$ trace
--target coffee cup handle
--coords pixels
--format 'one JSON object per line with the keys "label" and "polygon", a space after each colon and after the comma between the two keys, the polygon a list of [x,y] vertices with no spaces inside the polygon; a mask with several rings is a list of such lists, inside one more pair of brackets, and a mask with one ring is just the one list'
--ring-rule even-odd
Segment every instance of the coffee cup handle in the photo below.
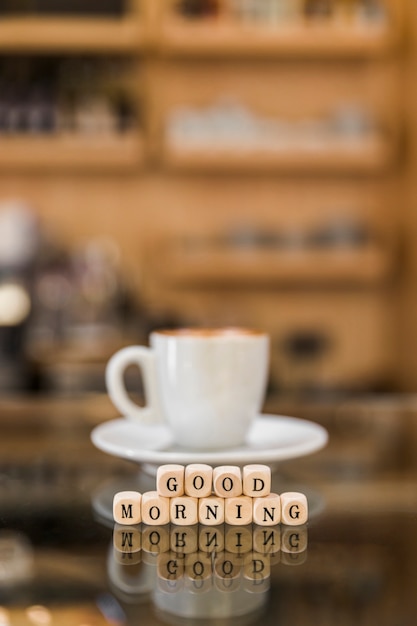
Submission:
{"label": "coffee cup handle", "polygon": [[[123,416],[146,423],[154,423],[162,421],[160,406],[157,389],[156,364],[156,358],[153,349],[142,346],[130,346],[120,350],[111,357],[107,365],[105,374],[107,391],[113,403]],[[142,407],[130,399],[124,384],[124,372],[129,365],[137,365],[141,371],[142,375],[146,404]]]}

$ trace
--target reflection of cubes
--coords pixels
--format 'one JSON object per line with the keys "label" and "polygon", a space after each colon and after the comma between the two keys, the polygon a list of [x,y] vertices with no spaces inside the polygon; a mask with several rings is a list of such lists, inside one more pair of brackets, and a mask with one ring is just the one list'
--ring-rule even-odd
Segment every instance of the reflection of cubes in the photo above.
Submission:
{"label": "reflection of cubes", "polygon": [[157,576],[157,585],[159,590],[165,594],[170,594],[175,595],[184,588],[184,578],[182,575],[179,577],[170,579]]}
{"label": "reflection of cubes", "polygon": [[304,494],[296,492],[286,492],[281,494],[281,515],[282,523],[286,525],[302,525],[306,523],[308,518],[308,508],[307,499]]}
{"label": "reflection of cubes", "polygon": [[198,540],[199,550],[204,552],[211,553],[213,552],[218,553],[223,551],[225,546],[225,535],[223,526],[210,527],[205,525],[199,524],[199,535]]}
{"label": "reflection of cubes", "polygon": [[214,492],[217,496],[225,498],[236,497],[242,495],[242,477],[240,468],[236,466],[219,466],[213,469],[213,488]]}
{"label": "reflection of cubes", "polygon": [[170,519],[173,524],[187,526],[197,524],[198,520],[198,499],[188,496],[182,496],[178,497],[170,498]]}
{"label": "reflection of cubes", "polygon": [[192,526],[184,526],[179,529],[175,528],[172,528],[170,534],[170,550],[179,554],[189,554],[198,551],[198,528],[196,524]]}
{"label": "reflection of cubes", "polygon": [[192,592],[194,594],[202,594],[206,593],[212,589],[213,585],[213,577],[199,578],[192,578],[186,575],[185,574],[184,579],[184,588],[188,591]]}
{"label": "reflection of cubes", "polygon": [[170,517],[169,499],[159,495],[157,491],[150,491],[144,493],[142,497],[142,520],[144,524],[151,525],[163,525],[169,523]]}
{"label": "reflection of cubes", "polygon": [[116,551],[127,553],[132,553],[140,551],[142,547],[142,534],[138,527],[115,524],[113,535],[113,545]]}
{"label": "reflection of cubes", "polygon": [[158,494],[165,497],[169,497],[182,496],[184,493],[184,465],[168,464],[158,467],[156,481],[156,486]]}
{"label": "reflection of cubes", "polygon": [[139,565],[142,560],[142,552],[141,550],[134,552],[124,552],[114,549],[113,553],[114,561],[119,564],[124,566],[128,566]]}
{"label": "reflection of cubes", "polygon": [[225,548],[228,552],[236,554],[243,554],[252,551],[253,545],[253,537],[252,524],[247,526],[226,526],[225,531]]}
{"label": "reflection of cubes", "polygon": [[[215,576],[220,579],[229,581],[234,580],[240,580],[241,573],[243,564],[241,559],[235,554],[225,551],[218,555],[215,562],[214,571]],[[232,585],[225,585],[222,587],[228,587],[228,591]]]}
{"label": "reflection of cubes", "polygon": [[168,551],[170,546],[170,536],[169,527],[165,525],[166,526],[144,526],[142,533],[142,548],[144,552],[155,555]]}
{"label": "reflection of cubes", "polygon": [[283,527],[281,533],[281,548],[282,552],[289,554],[298,554],[305,551],[307,548],[308,541],[307,526],[301,526],[296,528],[287,527]]}
{"label": "reflection of cubes", "polygon": [[302,552],[296,553],[281,552],[281,557],[280,562],[284,565],[293,566],[297,566],[301,565],[306,562],[307,558],[307,549]]}
{"label": "reflection of cubes", "polygon": [[157,558],[157,570],[158,578],[167,581],[175,581],[183,577],[184,571],[184,559],[173,552],[169,551],[164,553],[159,554]]}
{"label": "reflection of cubes", "polygon": [[261,526],[272,526],[278,524],[281,519],[281,503],[280,496],[272,492],[270,495],[262,498],[253,498],[253,522]]}
{"label": "reflection of cubes", "polygon": [[253,549],[257,552],[264,554],[275,554],[279,552],[281,548],[281,529],[279,526],[267,527],[255,525],[253,529]]}
{"label": "reflection of cubes", "polygon": [[253,581],[261,581],[270,577],[270,560],[269,555],[265,555],[257,552],[253,552],[246,555],[244,561],[243,572],[244,578]]}
{"label": "reflection of cubes", "polygon": [[252,578],[245,578],[244,576],[242,589],[247,592],[252,594],[256,593],[261,594],[267,592],[270,587],[270,576],[264,576],[266,577]]}
{"label": "reflection of cubes", "polygon": [[185,491],[186,495],[201,498],[210,496],[212,492],[213,469],[211,466],[204,464],[188,464],[185,469]]}
{"label": "reflection of cubes", "polygon": [[212,559],[210,554],[203,552],[199,551],[199,552],[185,556],[185,576],[193,580],[201,580],[211,578],[212,572]]}
{"label": "reflection of cubes", "polygon": [[126,525],[139,524],[141,521],[141,503],[142,497],[140,493],[135,491],[125,491],[115,494],[113,501],[113,513],[114,521],[119,524]]}

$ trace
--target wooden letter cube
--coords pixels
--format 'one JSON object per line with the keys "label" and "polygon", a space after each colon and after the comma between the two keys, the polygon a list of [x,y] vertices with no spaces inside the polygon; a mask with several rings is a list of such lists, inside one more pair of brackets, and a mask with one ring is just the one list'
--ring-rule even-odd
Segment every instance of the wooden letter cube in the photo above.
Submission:
{"label": "wooden letter cube", "polygon": [[281,495],[281,511],[282,523],[288,525],[301,525],[306,523],[308,518],[308,505],[306,496],[304,494],[296,492],[286,492]]}
{"label": "wooden letter cube", "polygon": [[247,496],[239,496],[237,497],[229,498],[225,499],[225,520],[228,525],[246,525],[252,522],[253,513],[252,498]]}
{"label": "wooden letter cube", "polygon": [[213,469],[213,488],[215,495],[225,498],[235,497],[242,495],[242,477],[240,468],[236,466],[219,466]]}
{"label": "wooden letter cube", "polygon": [[253,523],[263,526],[272,526],[278,524],[281,519],[281,503],[280,496],[272,492],[270,495],[262,498],[253,498]]}
{"label": "wooden letter cube", "polygon": [[225,507],[223,498],[215,496],[211,496],[209,497],[199,499],[198,506],[198,519],[199,523],[208,526],[224,524]]}
{"label": "wooden letter cube", "polygon": [[243,494],[252,497],[264,497],[269,495],[271,490],[271,471],[268,466],[259,464],[253,464],[243,467]]}
{"label": "wooden letter cube", "polygon": [[198,499],[188,496],[172,497],[170,503],[170,519],[172,524],[186,526],[197,524],[198,520]]}
{"label": "wooden letter cube", "polygon": [[182,496],[184,493],[184,466],[175,464],[169,464],[158,467],[157,471],[156,486],[157,491],[160,496],[169,497]]}
{"label": "wooden letter cube", "polygon": [[187,465],[185,469],[185,493],[189,496],[201,498],[210,496],[212,492],[213,468],[208,464],[193,464]]}
{"label": "wooden letter cube", "polygon": [[139,524],[141,521],[141,501],[142,497],[140,493],[135,491],[123,491],[115,494],[113,501],[113,513],[114,521],[119,524],[126,525]]}
{"label": "wooden letter cube", "polygon": [[144,524],[153,525],[163,525],[169,523],[170,519],[169,514],[169,499],[159,495],[157,491],[148,491],[143,494],[142,499],[142,520]]}

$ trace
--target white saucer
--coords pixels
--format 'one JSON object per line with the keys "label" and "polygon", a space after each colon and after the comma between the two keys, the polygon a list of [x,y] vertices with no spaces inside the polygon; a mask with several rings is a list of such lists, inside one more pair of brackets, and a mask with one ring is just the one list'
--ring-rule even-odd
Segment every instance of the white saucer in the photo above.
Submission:
{"label": "white saucer", "polygon": [[159,465],[169,463],[187,464],[192,463],[205,463],[213,465],[232,464],[241,465],[260,462],[269,463],[303,456],[314,452],[327,445],[328,433],[324,428],[316,423],[297,418],[272,415],[259,415],[255,421],[248,435],[246,445],[222,450],[193,451],[184,449],[174,443],[169,429],[162,425],[142,425],[132,420],[121,418],[105,422],[94,429],[91,434],[92,441],[95,446],[108,454],[140,463]]}

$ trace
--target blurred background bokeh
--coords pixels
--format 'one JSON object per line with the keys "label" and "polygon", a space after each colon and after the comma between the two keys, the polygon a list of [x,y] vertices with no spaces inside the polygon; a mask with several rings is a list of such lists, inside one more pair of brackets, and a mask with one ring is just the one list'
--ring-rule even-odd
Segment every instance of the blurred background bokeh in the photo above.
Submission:
{"label": "blurred background bokeh", "polygon": [[322,394],[417,390],[417,184],[417,91],[417,7],[414,0],[0,0],[0,392],[73,393],[104,390],[104,366],[110,355],[125,344],[145,343],[152,328],[189,325],[249,325],[267,330],[272,336],[270,390],[294,394]]}

